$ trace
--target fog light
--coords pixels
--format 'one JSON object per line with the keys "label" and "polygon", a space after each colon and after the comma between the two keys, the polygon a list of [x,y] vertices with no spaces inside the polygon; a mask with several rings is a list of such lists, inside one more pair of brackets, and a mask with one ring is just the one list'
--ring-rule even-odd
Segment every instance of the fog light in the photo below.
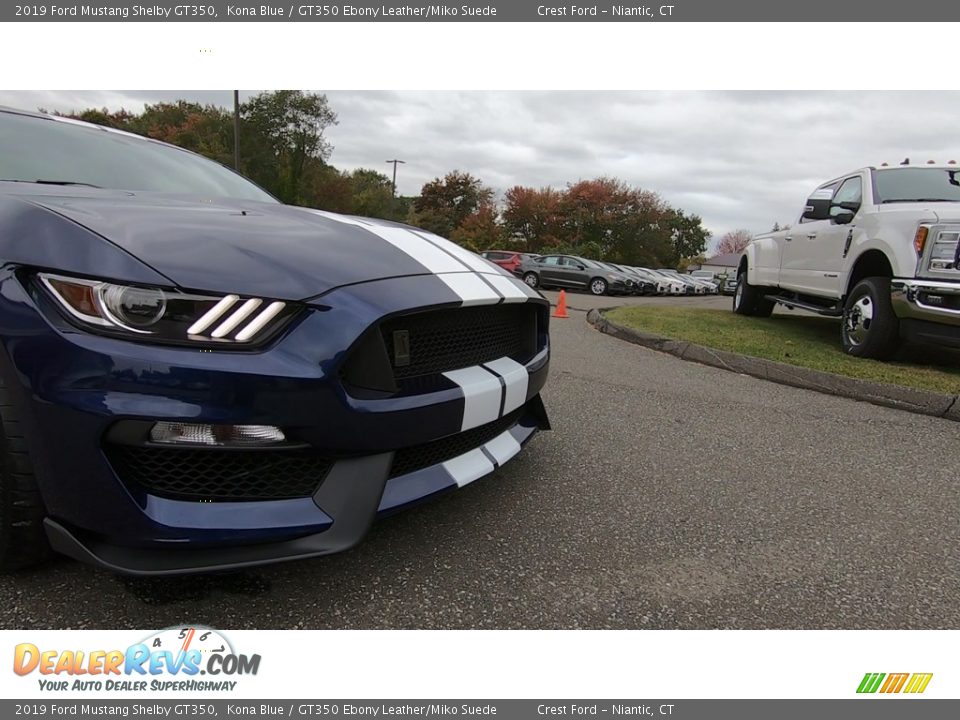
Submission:
{"label": "fog light", "polygon": [[173,422],[157,422],[150,431],[150,440],[157,443],[172,444],[216,446],[252,446],[277,444],[285,441],[285,434],[277,427],[265,425],[219,425]]}

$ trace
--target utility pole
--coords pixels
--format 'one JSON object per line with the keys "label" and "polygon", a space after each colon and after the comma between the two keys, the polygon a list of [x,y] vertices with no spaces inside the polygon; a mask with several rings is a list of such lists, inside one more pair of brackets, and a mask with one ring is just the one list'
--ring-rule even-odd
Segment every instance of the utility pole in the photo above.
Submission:
{"label": "utility pole", "polygon": [[397,164],[405,164],[405,161],[396,159],[384,161],[388,164],[393,164],[393,171],[392,188],[393,196],[396,197],[396,180]]}
{"label": "utility pole", "polygon": [[240,122],[239,99],[239,90],[233,90],[234,102],[234,164],[236,172],[240,172],[240,151],[239,146]]}

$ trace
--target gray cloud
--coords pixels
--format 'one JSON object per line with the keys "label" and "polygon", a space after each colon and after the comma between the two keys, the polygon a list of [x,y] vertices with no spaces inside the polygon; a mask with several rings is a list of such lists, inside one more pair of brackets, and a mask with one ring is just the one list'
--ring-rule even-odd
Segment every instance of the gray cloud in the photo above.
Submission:
{"label": "gray cloud", "polygon": [[[665,92],[408,92],[335,91],[326,93],[341,122],[327,132],[335,150],[330,162],[343,169],[367,167],[389,173],[388,159],[397,158],[407,161],[398,170],[398,190],[404,194],[416,194],[423,183],[457,168],[470,172],[501,193],[513,185],[563,188],[570,182],[607,175],[659,193],[668,203],[700,215],[715,236],[742,227],[758,233],[777,223],[793,222],[807,192],[820,182],[855,168],[910,157],[915,161],[960,159],[956,129],[957,92],[741,91]],[[229,107],[233,91],[0,91],[0,105],[67,111],[88,107],[140,110],[144,103],[185,99]]]}

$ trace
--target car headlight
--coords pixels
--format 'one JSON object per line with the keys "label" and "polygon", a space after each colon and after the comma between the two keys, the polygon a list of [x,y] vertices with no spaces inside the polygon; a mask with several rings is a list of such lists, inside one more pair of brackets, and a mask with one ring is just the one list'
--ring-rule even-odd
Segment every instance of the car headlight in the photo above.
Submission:
{"label": "car headlight", "polygon": [[37,273],[39,283],[73,321],[95,331],[134,339],[178,344],[217,343],[254,346],[269,338],[294,314],[296,308],[288,303],[257,298],[242,298],[238,295],[216,296],[191,294],[169,289],[136,286],[43,273]]}

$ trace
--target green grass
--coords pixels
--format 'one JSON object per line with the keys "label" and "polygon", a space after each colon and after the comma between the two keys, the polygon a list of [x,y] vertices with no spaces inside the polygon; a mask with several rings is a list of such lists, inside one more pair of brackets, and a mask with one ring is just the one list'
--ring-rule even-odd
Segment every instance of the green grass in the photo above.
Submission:
{"label": "green grass", "polygon": [[744,317],[724,310],[654,306],[619,307],[607,313],[608,319],[617,324],[645,332],[714,348],[777,361],[854,378],[952,394],[960,394],[960,353],[943,349],[906,345],[892,362],[883,362],[854,358],[844,353],[841,347],[839,321],[835,319],[796,315],[775,315],[769,318]]}

